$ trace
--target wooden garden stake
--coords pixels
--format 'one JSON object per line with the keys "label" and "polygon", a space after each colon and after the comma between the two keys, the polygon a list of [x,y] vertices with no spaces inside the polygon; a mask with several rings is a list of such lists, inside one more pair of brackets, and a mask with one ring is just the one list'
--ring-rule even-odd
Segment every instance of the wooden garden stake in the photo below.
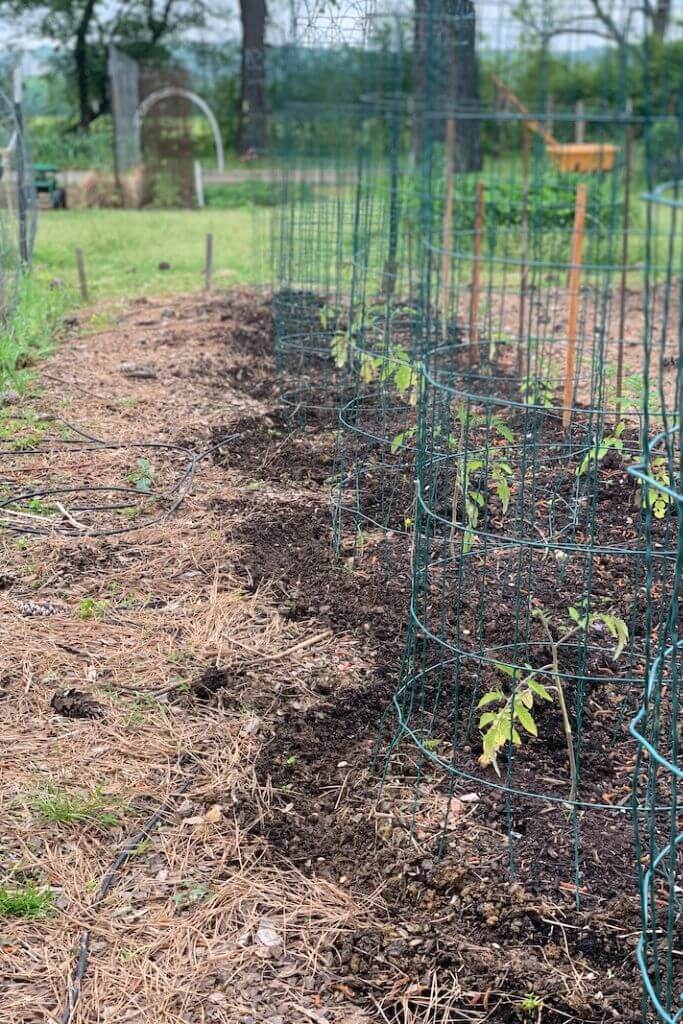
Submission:
{"label": "wooden garden stake", "polygon": [[453,206],[453,167],[455,152],[455,121],[452,116],[447,119],[445,134],[445,193],[442,240],[441,287],[441,308],[442,330],[445,339],[448,334],[448,314],[452,272],[452,256],[451,252],[452,242]]}
{"label": "wooden garden stake", "polygon": [[620,284],[620,296],[616,386],[616,413],[618,418],[621,413],[623,386],[624,338],[626,311],[626,295],[630,209],[631,174],[632,158],[633,129],[630,123],[626,129],[624,198],[622,250],[621,256],[622,262]]}
{"label": "wooden garden stake", "polygon": [[83,253],[82,248],[76,248],[76,258],[78,273],[81,299],[85,302],[89,302],[89,296],[85,268]]}
{"label": "wooden garden stake", "polygon": [[574,223],[571,246],[571,264],[569,274],[569,302],[567,336],[567,347],[563,403],[563,427],[567,427],[571,420],[571,406],[573,397],[580,298],[581,265],[585,225],[586,203],[586,185],[582,183],[577,186]]}
{"label": "wooden garden stake", "polygon": [[470,304],[469,327],[470,363],[474,364],[477,360],[478,320],[480,275],[481,249],[484,215],[484,185],[483,181],[478,181],[476,188],[476,198],[472,278]]}
{"label": "wooden garden stake", "polygon": [[211,233],[207,233],[206,238],[205,276],[205,287],[207,291],[211,290],[213,281],[213,238]]}

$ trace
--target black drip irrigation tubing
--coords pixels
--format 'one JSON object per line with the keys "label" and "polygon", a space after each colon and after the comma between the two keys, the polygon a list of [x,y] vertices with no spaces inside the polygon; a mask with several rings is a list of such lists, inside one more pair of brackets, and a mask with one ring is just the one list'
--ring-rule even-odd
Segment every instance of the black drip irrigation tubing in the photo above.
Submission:
{"label": "black drip irrigation tubing", "polygon": [[[43,536],[56,533],[73,537],[107,537],[129,533],[157,524],[175,512],[191,490],[199,464],[226,444],[238,438],[240,434],[230,434],[198,453],[179,445],[161,442],[109,442],[86,433],[60,417],[51,417],[56,422],[62,423],[79,438],[60,441],[60,447],[35,447],[3,451],[0,446],[0,457],[32,456],[60,451],[67,445],[71,452],[87,453],[125,449],[158,450],[179,454],[187,458],[187,466],[179,478],[164,492],[146,492],[118,485],[76,485],[40,488],[13,494],[0,501],[0,528],[23,534]],[[70,530],[52,525],[22,525],[2,521],[2,511],[22,502],[71,494],[94,494],[102,493],[125,494],[155,502],[164,501],[171,502],[160,514],[143,522],[107,529],[80,527],[71,512],[98,512],[113,511],[131,507],[131,502],[103,506],[81,505],[71,510],[62,509],[65,517],[71,524]]]}
{"label": "black drip irrigation tubing", "polygon": [[[57,532],[70,536],[104,537],[132,532],[154,524],[174,513],[180,506],[192,487],[198,465],[214,452],[241,435],[231,434],[198,453],[182,446],[158,442],[108,442],[88,434],[59,417],[53,417],[55,421],[64,423],[79,439],[71,441],[61,440],[61,446],[69,445],[71,451],[90,452],[128,448],[160,450],[179,453],[187,457],[188,464],[184,472],[174,484],[164,492],[151,495],[150,500],[169,499],[171,504],[159,515],[142,523],[111,529],[83,529],[61,530],[47,524],[43,527],[12,525],[0,522],[0,527],[24,534],[47,535]],[[193,768],[180,786],[126,843],[116,856],[101,881],[91,907],[91,912],[100,906],[119,879],[120,873],[136,849],[164,819],[180,797],[188,791],[195,781],[198,771],[196,761]],[[87,927],[81,933],[76,964],[68,988],[65,1006],[60,1018],[60,1024],[71,1024],[80,996],[89,961],[91,930]],[[43,498],[60,494],[127,493],[143,497],[147,495],[131,488],[116,486],[75,485],[42,489],[14,494],[0,502],[0,518],[4,508],[32,498]],[[30,448],[7,451],[0,450],[0,457],[30,455],[55,452],[57,448]],[[104,508],[79,506],[75,511],[110,511],[122,506],[111,506]],[[190,760],[194,761],[191,755],[186,755],[178,761],[181,768]]]}
{"label": "black drip irrigation tubing", "polygon": [[[180,786],[157,810],[145,823],[140,831],[130,838],[119,852],[103,877],[90,910],[95,910],[104,900],[118,880],[120,872],[135,850],[163,820],[179,798],[185,794],[195,782],[199,768],[195,761],[193,769]],[[89,962],[91,929],[85,928],[81,934],[78,957],[67,994],[65,1006],[60,1019],[60,1024],[70,1024],[82,990],[82,986]],[[180,767],[191,758],[187,755],[180,759]]]}

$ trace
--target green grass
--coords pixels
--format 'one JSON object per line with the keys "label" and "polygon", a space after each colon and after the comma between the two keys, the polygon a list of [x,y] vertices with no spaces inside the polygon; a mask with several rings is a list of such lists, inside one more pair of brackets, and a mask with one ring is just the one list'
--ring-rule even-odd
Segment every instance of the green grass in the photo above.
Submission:
{"label": "green grass", "polygon": [[[250,180],[232,184],[207,184],[204,190],[206,207],[213,209],[235,209],[246,206],[274,207],[280,204],[283,198],[282,188],[277,181]],[[290,185],[290,194],[295,187],[297,198],[302,201],[310,199],[313,194],[312,186],[305,182],[300,182],[295,185]]]}
{"label": "green grass", "polygon": [[15,917],[34,918],[47,915],[52,908],[53,896],[49,889],[40,889],[31,883],[22,888],[11,888],[4,886],[0,886],[0,917]]}
{"label": "green grass", "polygon": [[30,809],[45,820],[55,824],[75,825],[84,824],[105,827],[113,827],[119,823],[119,818],[111,811],[111,802],[99,787],[84,793],[67,793],[50,784],[46,789],[32,798],[29,802]]}
{"label": "green grass", "polygon": [[[51,211],[40,216],[34,258],[34,273],[41,282],[58,276],[74,291],[77,287],[75,251],[79,246],[83,251],[91,300],[183,293],[202,289],[206,233],[212,233],[214,253],[214,286],[221,289],[260,280],[261,256],[257,235],[264,213],[248,208],[183,211],[148,210],[142,211],[97,210]],[[170,270],[158,269],[162,260],[170,264]]]}
{"label": "green grass", "polygon": [[55,326],[63,314],[75,301],[75,296],[67,289],[52,289],[47,282],[32,274],[22,279],[19,288],[18,305],[10,322],[0,329],[0,389],[15,387],[22,390],[26,375],[26,366],[50,351],[56,338]]}
{"label": "green grass", "polygon": [[[221,289],[262,281],[262,254],[261,244],[267,213],[250,207],[196,211],[131,211],[101,210],[51,211],[40,214],[32,271],[20,283],[18,304],[10,323],[0,330],[0,390],[11,388],[24,389],[30,365],[49,353],[59,339],[61,317],[80,304],[75,255],[76,247],[83,249],[91,303],[147,296],[177,295],[201,290],[204,286],[205,239],[208,232],[213,234],[214,266],[214,287]],[[90,327],[110,326],[113,320],[106,311],[92,315]],[[161,261],[171,264],[168,270],[159,270]]]}

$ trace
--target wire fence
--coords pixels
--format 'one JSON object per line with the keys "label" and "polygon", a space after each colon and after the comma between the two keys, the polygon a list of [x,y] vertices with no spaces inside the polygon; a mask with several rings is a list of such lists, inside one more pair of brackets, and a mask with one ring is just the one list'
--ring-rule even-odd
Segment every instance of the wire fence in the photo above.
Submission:
{"label": "wire fence", "polygon": [[[384,725],[383,773],[414,774],[416,796],[444,787],[454,807],[464,786],[492,792],[507,823],[509,868],[524,880],[554,878],[581,897],[603,893],[618,873],[625,891],[643,890],[643,933],[638,953],[650,1001],[662,1020],[679,1020],[680,825],[677,796],[681,778],[678,687],[681,653],[678,606],[683,550],[679,486],[681,235],[677,184],[681,174],[683,123],[663,85],[662,52],[635,3],[614,4],[612,40],[587,60],[577,32],[558,56],[554,32],[524,24],[504,4],[473,5],[466,0],[420,0],[407,16],[366,11],[361,31],[331,34],[335,61],[344,51],[356,93],[318,104],[284,103],[281,158],[283,195],[275,226],[274,306],[282,397],[296,427],[324,423],[337,431],[337,467],[331,497],[336,551],[384,549],[384,571],[409,574],[412,584],[402,669]],[[591,73],[591,102],[558,104],[567,81]],[[323,15],[308,34],[324,49],[328,26]],[[303,166],[318,174],[305,196],[297,189]],[[526,823],[543,814],[545,844]],[[443,850],[449,845],[448,812],[440,830]]]}
{"label": "wire fence", "polygon": [[[650,222],[655,223],[664,213],[669,233],[669,260],[663,278],[650,263],[647,267],[645,302],[649,325],[644,350],[644,440],[641,458],[628,471],[650,496],[647,544],[647,588],[660,587],[656,569],[660,544],[655,521],[670,518],[675,561],[662,589],[662,601],[649,621],[650,661],[644,693],[630,727],[638,749],[633,780],[633,818],[641,900],[642,934],[636,951],[648,1003],[659,1019],[672,1024],[683,1016],[681,992],[680,937],[682,878],[681,844],[683,837],[680,806],[683,771],[680,726],[683,641],[680,626],[680,593],[683,574],[683,456],[680,439],[683,392],[681,388],[681,358],[680,295],[683,278],[680,247],[683,206],[679,171],[671,183],[652,188],[656,177],[653,166],[648,177],[651,188],[644,196]],[[672,357],[670,339],[675,341],[677,349]],[[641,803],[648,809],[645,815],[638,813]],[[677,135],[683,126],[679,121]]]}
{"label": "wire fence", "polygon": [[23,123],[21,96],[21,81],[15,68],[10,68],[0,79],[0,319],[5,323],[16,305],[21,274],[31,263],[37,223],[37,206],[33,178],[32,158]]}

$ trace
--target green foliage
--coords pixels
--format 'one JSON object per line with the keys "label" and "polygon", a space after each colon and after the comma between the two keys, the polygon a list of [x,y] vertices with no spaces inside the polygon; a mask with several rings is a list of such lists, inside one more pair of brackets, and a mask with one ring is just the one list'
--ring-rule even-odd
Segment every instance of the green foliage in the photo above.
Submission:
{"label": "green foliage", "polygon": [[[275,207],[284,201],[284,195],[282,187],[276,183],[257,180],[249,180],[229,185],[206,185],[204,190],[206,207],[218,209],[233,209],[246,206]],[[305,182],[290,184],[286,199],[287,203],[295,201],[303,202],[309,200],[313,194],[311,186]]]}
{"label": "green foliage", "polygon": [[600,443],[596,439],[593,447],[586,454],[576,471],[576,476],[582,476],[592,467],[597,468],[600,462],[603,460],[610,450],[623,451],[624,444],[621,436],[626,426],[625,421],[621,421],[616,424],[613,434],[604,436]]}
{"label": "green foliage", "polygon": [[629,639],[629,632],[628,627],[624,619],[610,612],[589,612],[584,604],[583,608],[569,607],[568,611],[569,619],[584,631],[601,624],[605,626],[612,637],[617,641],[613,657],[614,661],[618,659]]}
{"label": "green foliage", "polygon": [[152,196],[151,204],[154,208],[165,209],[172,209],[182,205],[181,191],[176,174],[170,169],[163,168],[153,177],[151,186]]}
{"label": "green foliage", "polygon": [[[490,765],[500,774],[497,758],[508,743],[519,748],[522,744],[521,729],[533,737],[539,735],[534,713],[536,699],[553,702],[553,689],[560,703],[569,753],[573,795],[576,780],[571,728],[564,693],[559,665],[559,650],[578,634],[605,628],[616,642],[613,658],[618,659],[630,637],[627,623],[614,612],[592,612],[585,601],[579,608],[572,606],[568,608],[568,621],[553,623],[544,608],[535,608],[531,615],[541,623],[552,652],[551,662],[536,668],[527,663],[522,668],[497,661],[496,668],[513,681],[509,693],[499,687],[486,692],[478,702],[478,709],[490,708],[481,714],[478,725],[482,735],[482,752],[480,763],[485,766]],[[553,681],[545,686],[538,677],[548,678]]]}
{"label": "green foliage", "polygon": [[[484,194],[485,223],[488,233],[497,228],[518,227],[526,214],[527,224],[534,230],[552,230],[572,228],[574,218],[577,186],[586,177],[578,174],[556,174],[549,165],[542,182],[530,182],[525,205],[523,181],[519,180],[486,180]],[[460,177],[454,196],[454,203],[459,231],[471,232],[475,225],[476,207],[476,189],[480,174],[465,174]],[[598,225],[607,226],[611,215],[610,206],[593,176],[587,194],[587,221],[589,229]],[[411,179],[405,184],[406,192],[404,200],[407,218],[418,221],[422,214],[422,202],[416,180]],[[439,181],[434,197],[445,195],[445,184]],[[438,208],[442,200],[436,197],[435,202],[437,220],[443,217]]]}
{"label": "green foliage", "polygon": [[[656,487],[644,483],[644,493],[646,505],[652,512],[656,519],[663,519],[667,511],[674,503],[672,496]],[[671,478],[666,458],[660,456],[651,460],[649,466],[649,473],[655,481],[665,487],[671,488]]]}
{"label": "green foliage", "polygon": [[180,884],[179,890],[171,898],[178,908],[194,904],[210,896],[211,892],[210,888],[204,883],[199,882],[195,883],[185,881]]}
{"label": "green foliage", "polygon": [[498,705],[497,709],[485,711],[479,718],[479,728],[482,733],[482,754],[479,761],[483,766],[491,765],[499,776],[500,774],[496,757],[508,742],[518,747],[523,743],[518,726],[534,737],[539,734],[533,714],[534,704],[536,698],[552,702],[553,697],[547,689],[536,677],[536,671],[528,664],[524,666],[528,672],[523,678],[521,669],[502,663],[497,663],[497,667],[502,673],[511,677],[515,684],[509,696],[502,689],[495,689],[486,693],[477,704],[478,709],[488,708],[494,705]]}
{"label": "green foliage", "polygon": [[522,1014],[536,1014],[541,1012],[544,1006],[544,1002],[543,998],[532,993],[526,993],[522,999],[518,1002],[517,1007]]}
{"label": "green foliage", "polygon": [[413,426],[398,434],[392,439],[390,450],[393,455],[402,447],[405,442],[414,438],[417,431],[417,427]]}
{"label": "green foliage", "polygon": [[62,170],[66,168],[112,172],[112,125],[110,116],[99,118],[92,126],[88,133],[70,131],[75,115],[75,111],[71,117],[35,116],[28,118],[27,125],[34,160],[39,163],[53,164]]}
{"label": "green foliage", "polygon": [[53,904],[53,893],[47,888],[38,888],[33,882],[21,887],[10,887],[6,885],[0,885],[0,917],[11,917],[36,918],[45,916],[51,911]]}
{"label": "green foliage", "polygon": [[141,493],[150,493],[154,482],[154,472],[151,464],[148,459],[143,457],[137,460],[137,470],[127,476],[127,480],[135,484],[135,489]]}
{"label": "green foliage", "polygon": [[74,825],[81,824],[103,827],[116,827],[119,823],[119,818],[111,811],[111,801],[103,792],[100,786],[84,793],[69,793],[59,789],[53,784],[49,784],[44,791],[33,797],[29,802],[30,810],[46,820],[56,824]]}
{"label": "green foliage", "polygon": [[[514,442],[514,434],[500,417],[487,418],[462,405],[456,409],[455,415],[461,426],[460,438],[451,435],[448,440],[449,446],[457,452],[461,450],[465,430],[485,426],[487,430],[487,444],[485,453],[462,457],[458,460],[454,496],[455,500],[460,493],[464,498],[466,528],[463,535],[463,553],[467,554],[472,548],[481,510],[486,506],[486,493],[491,492],[497,496],[501,503],[503,515],[507,513],[511,497],[510,481],[515,473],[507,458],[506,442]],[[484,470],[485,481],[477,479],[473,482],[472,477]],[[486,491],[482,488],[485,482]]]}
{"label": "green foliage", "polygon": [[49,515],[56,511],[54,507],[44,502],[39,497],[33,497],[26,502],[26,508],[33,513],[39,515]]}
{"label": "green foliage", "polygon": [[58,331],[58,322],[73,300],[73,295],[66,289],[52,289],[48,282],[38,279],[32,272],[20,281],[17,307],[8,321],[0,327],[0,386],[4,388],[11,386],[22,390],[27,376],[27,366],[51,350]]}
{"label": "green foliage", "polygon": [[81,620],[85,621],[93,619],[101,619],[109,606],[109,601],[105,599],[97,599],[90,597],[86,597],[79,602],[78,611],[78,616]]}
{"label": "green foliage", "polygon": [[679,180],[683,175],[683,143],[680,126],[675,118],[667,121],[657,123],[652,128],[650,138],[651,165],[657,182],[662,182],[672,180]]}
{"label": "green foliage", "polygon": [[523,381],[520,387],[522,400],[527,404],[542,408],[549,409],[553,408],[554,387],[552,383],[538,376],[529,377]]}
{"label": "green foliage", "polygon": [[[400,396],[412,404],[416,404],[418,375],[414,361],[408,351],[401,345],[394,343],[387,352],[376,355],[357,347],[354,342],[356,331],[352,325],[348,330],[337,332],[333,337],[331,343],[331,354],[337,368],[340,369],[354,362],[357,367],[361,381],[368,385],[376,381],[393,384]],[[402,442],[398,442],[396,446],[396,451]]]}

